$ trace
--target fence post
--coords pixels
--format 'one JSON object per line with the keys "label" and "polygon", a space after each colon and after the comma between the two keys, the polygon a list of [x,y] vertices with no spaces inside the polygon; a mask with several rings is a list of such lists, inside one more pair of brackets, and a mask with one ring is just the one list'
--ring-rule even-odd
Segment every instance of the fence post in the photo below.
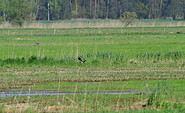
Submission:
{"label": "fence post", "polygon": [[77,34],[79,34],[79,29],[77,27]]}
{"label": "fence post", "polygon": [[8,35],[10,35],[10,31],[8,29]]}
{"label": "fence post", "polygon": [[166,33],[166,29],[164,25],[163,32],[164,33]]}
{"label": "fence post", "polygon": [[76,43],[76,57],[78,57],[79,53],[78,43],[77,45]]}
{"label": "fence post", "polygon": [[56,33],[56,29],[54,29],[54,36]]}
{"label": "fence post", "polygon": [[33,35],[33,30],[31,30],[31,35]]}
{"label": "fence post", "polygon": [[144,27],[142,27],[142,34],[144,31]]}

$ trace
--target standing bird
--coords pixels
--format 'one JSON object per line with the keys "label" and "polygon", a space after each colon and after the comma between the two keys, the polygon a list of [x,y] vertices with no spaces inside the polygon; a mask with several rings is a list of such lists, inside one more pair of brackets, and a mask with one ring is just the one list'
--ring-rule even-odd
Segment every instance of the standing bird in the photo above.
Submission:
{"label": "standing bird", "polygon": [[82,61],[82,60],[79,56],[78,59],[81,63],[85,63],[86,61],[87,60]]}

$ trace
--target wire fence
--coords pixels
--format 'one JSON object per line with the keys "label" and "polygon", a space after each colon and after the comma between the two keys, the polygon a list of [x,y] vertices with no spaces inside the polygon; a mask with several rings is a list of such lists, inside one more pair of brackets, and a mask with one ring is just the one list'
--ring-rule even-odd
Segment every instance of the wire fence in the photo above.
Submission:
{"label": "wire fence", "polygon": [[120,28],[75,28],[57,29],[38,29],[4,29],[0,29],[0,35],[18,35],[22,36],[27,35],[31,36],[32,35],[78,35],[95,34],[124,34],[141,33],[168,33],[181,34],[185,33],[185,27],[124,27]]}

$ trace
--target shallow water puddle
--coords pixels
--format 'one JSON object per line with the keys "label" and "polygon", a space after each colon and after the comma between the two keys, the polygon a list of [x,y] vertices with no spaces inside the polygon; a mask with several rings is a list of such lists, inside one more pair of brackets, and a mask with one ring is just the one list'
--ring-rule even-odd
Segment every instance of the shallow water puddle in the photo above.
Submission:
{"label": "shallow water puddle", "polygon": [[94,94],[134,94],[138,93],[136,91],[124,92],[109,92],[111,91],[107,92],[97,92],[81,93],[64,93],[56,91],[49,91],[37,90],[33,90],[27,91],[16,89],[1,89],[0,92],[0,97],[8,97],[23,96],[37,96],[41,95],[39,96],[44,95],[79,95]]}

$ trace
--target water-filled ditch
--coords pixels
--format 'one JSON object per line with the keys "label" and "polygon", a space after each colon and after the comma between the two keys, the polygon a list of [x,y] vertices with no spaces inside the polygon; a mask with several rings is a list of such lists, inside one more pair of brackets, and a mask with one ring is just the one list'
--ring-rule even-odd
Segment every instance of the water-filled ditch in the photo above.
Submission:
{"label": "water-filled ditch", "polygon": [[144,91],[144,93],[142,90],[142,93],[138,93],[141,91],[134,90],[132,91],[122,92],[117,92],[113,91],[111,92],[110,90],[106,92],[105,91],[103,92],[94,92],[78,93],[65,93],[57,91],[52,91],[36,90],[31,90],[29,91],[17,89],[1,89],[0,92],[0,97],[9,97],[24,96],[37,96],[41,95],[39,96],[44,95],[79,95],[94,94],[113,94],[111,95],[120,94],[144,94],[148,93],[148,91]]}

